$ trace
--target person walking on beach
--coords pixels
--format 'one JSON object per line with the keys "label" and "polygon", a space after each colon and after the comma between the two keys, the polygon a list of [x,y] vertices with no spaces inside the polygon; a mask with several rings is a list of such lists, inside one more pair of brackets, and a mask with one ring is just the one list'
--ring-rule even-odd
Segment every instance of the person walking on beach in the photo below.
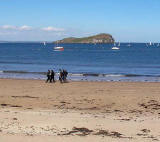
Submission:
{"label": "person walking on beach", "polygon": [[55,74],[53,70],[51,70],[51,73],[50,82],[55,82],[54,75],[55,77]]}
{"label": "person walking on beach", "polygon": [[66,80],[68,73],[66,70],[63,70],[63,81],[66,82]]}
{"label": "person walking on beach", "polygon": [[46,84],[49,80],[50,82],[50,77],[51,79],[50,74],[51,73],[49,69],[47,73],[47,77]]}
{"label": "person walking on beach", "polygon": [[61,69],[59,69],[59,79],[60,83],[63,83],[63,73]]}

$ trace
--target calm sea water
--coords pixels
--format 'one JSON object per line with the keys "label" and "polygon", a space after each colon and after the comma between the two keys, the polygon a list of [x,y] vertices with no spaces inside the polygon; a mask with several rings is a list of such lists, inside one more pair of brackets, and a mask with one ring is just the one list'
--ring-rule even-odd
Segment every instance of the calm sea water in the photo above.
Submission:
{"label": "calm sea water", "polygon": [[128,43],[121,43],[119,50],[112,50],[113,45],[111,44],[60,44],[57,46],[63,46],[65,51],[54,51],[55,44],[51,43],[47,43],[45,47],[43,43],[0,43],[0,78],[13,78],[36,79],[45,79],[46,77],[44,73],[49,69],[53,69],[56,73],[60,69],[66,69],[69,73],[68,79],[75,80],[83,80],[106,81],[153,81],[160,82],[160,47],[157,43],[151,46],[148,46],[144,43],[131,43],[131,46],[129,48]]}

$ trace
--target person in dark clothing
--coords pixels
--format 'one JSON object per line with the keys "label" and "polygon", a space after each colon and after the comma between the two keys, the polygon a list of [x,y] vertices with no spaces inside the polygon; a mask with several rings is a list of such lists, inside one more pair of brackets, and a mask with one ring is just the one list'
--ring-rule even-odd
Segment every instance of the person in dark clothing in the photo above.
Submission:
{"label": "person in dark clothing", "polygon": [[51,80],[49,79],[51,78],[50,75],[50,71],[49,69],[47,73],[47,78],[46,83]]}
{"label": "person in dark clothing", "polygon": [[62,79],[64,83],[65,81],[65,73],[63,69],[62,71]]}
{"label": "person in dark clothing", "polygon": [[68,73],[66,70],[63,70],[63,80],[65,83]]}
{"label": "person in dark clothing", "polygon": [[62,84],[63,82],[63,73],[61,69],[59,71],[59,80]]}
{"label": "person in dark clothing", "polygon": [[54,75],[55,77],[55,74],[53,70],[51,70],[51,73],[50,82],[55,82]]}

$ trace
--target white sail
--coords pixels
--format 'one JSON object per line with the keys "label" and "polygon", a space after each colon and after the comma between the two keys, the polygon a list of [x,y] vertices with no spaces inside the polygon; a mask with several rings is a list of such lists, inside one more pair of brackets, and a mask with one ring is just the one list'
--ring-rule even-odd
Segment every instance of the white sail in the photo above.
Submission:
{"label": "white sail", "polygon": [[151,47],[152,43],[152,42],[150,42],[149,44]]}

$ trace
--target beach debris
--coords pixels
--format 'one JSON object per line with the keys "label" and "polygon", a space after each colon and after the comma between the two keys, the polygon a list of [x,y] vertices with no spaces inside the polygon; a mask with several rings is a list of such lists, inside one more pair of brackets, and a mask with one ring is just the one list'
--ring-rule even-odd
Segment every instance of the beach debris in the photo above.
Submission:
{"label": "beach debris", "polygon": [[123,111],[115,109],[114,111],[117,112],[123,112]]}
{"label": "beach debris", "polygon": [[1,106],[5,106],[16,107],[23,107],[18,105],[5,104],[1,104]]}
{"label": "beach debris", "polygon": [[142,111],[141,110],[137,110],[133,109],[135,110],[129,110],[129,113],[137,113],[142,114]]}
{"label": "beach debris", "polygon": [[77,128],[79,127],[73,127],[71,131],[65,132],[61,134],[57,134],[60,135],[75,135],[79,136],[94,135],[109,136],[115,138],[130,138],[132,137],[128,137],[122,136],[124,135],[118,132],[114,131],[109,132],[108,130],[91,130],[87,128],[83,127]]}
{"label": "beach debris", "polygon": [[105,130],[100,130],[97,132],[93,134],[96,135],[100,135],[109,136],[109,132]]}
{"label": "beach debris", "polygon": [[27,96],[12,96],[10,97],[17,98],[34,98],[32,99],[37,98],[38,99],[40,97],[36,97],[25,95]]}
{"label": "beach debris", "polygon": [[151,130],[146,129],[142,129],[141,132],[143,133],[137,133],[138,136],[147,136],[150,131]]}
{"label": "beach debris", "polygon": [[76,130],[80,132],[87,132],[88,133],[93,132],[93,130],[89,130],[89,129],[84,127],[80,128],[76,127],[73,127],[73,130]]}
{"label": "beach debris", "polygon": [[152,135],[151,136],[147,136],[142,138],[152,139],[152,141],[159,141],[157,138]]}
{"label": "beach debris", "polygon": [[160,102],[159,102],[155,100],[151,100],[146,103],[140,103],[139,106],[145,108],[143,109],[154,110],[160,110]]}
{"label": "beach debris", "polygon": [[119,138],[123,138],[121,133],[114,131],[110,132],[105,130],[99,130],[99,131],[94,134],[94,135],[98,135],[109,136]]}
{"label": "beach debris", "polygon": [[151,132],[149,129],[142,129],[141,132],[143,133],[139,133],[136,135],[141,136],[143,136],[143,138],[152,139],[154,141],[159,141],[155,136],[151,135],[148,134]]}
{"label": "beach debris", "polygon": [[34,109],[32,108],[25,108],[28,109]]}
{"label": "beach debris", "polygon": [[12,107],[21,107],[23,106],[15,105],[9,105]]}
{"label": "beach debris", "polygon": [[1,106],[8,106],[10,104],[1,104]]}
{"label": "beach debris", "polygon": [[71,131],[68,132],[63,134],[64,135],[70,135],[76,133],[76,135],[83,136],[89,135],[92,131],[93,133],[93,130],[89,130],[88,128],[83,127],[79,128],[77,127],[73,127]]}
{"label": "beach debris", "polygon": [[118,119],[116,120],[125,121],[130,121],[132,119],[126,118],[121,118],[123,119]]}
{"label": "beach debris", "polygon": [[121,138],[122,138],[122,134],[118,132],[114,131],[110,133],[110,136]]}
{"label": "beach debris", "polygon": [[17,118],[13,118],[13,120],[19,120]]}
{"label": "beach debris", "polygon": [[142,129],[141,131],[144,133],[149,133],[151,131],[148,129]]}
{"label": "beach debris", "polygon": [[65,101],[61,101],[60,103],[65,103],[63,104],[67,103]]}
{"label": "beach debris", "polygon": [[144,134],[140,133],[137,133],[137,136],[146,136],[148,134],[146,134],[142,133]]}

